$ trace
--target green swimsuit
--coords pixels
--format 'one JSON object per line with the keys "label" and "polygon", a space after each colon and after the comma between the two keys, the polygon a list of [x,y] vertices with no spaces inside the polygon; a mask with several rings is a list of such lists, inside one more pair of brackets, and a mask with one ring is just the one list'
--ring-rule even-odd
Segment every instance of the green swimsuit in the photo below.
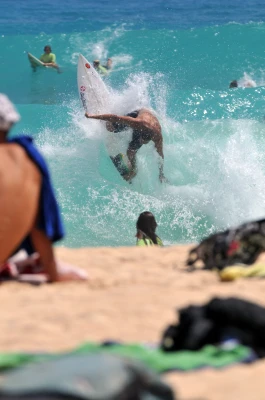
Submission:
{"label": "green swimsuit", "polygon": [[156,244],[147,236],[143,234],[143,238],[141,239],[137,238],[137,240],[136,245],[139,246],[155,246],[153,245],[163,246],[163,243],[161,239],[157,236],[157,244]]}

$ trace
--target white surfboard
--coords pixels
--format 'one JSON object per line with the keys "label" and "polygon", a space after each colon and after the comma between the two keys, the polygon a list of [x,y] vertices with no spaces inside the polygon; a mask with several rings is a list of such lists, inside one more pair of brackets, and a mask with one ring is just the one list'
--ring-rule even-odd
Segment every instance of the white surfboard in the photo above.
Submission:
{"label": "white surfboard", "polygon": [[78,61],[78,69],[77,73],[78,87],[80,97],[83,107],[85,111],[91,114],[99,114],[106,113],[110,112],[110,94],[105,84],[91,63],[80,53]]}
{"label": "white surfboard", "polygon": [[28,57],[30,63],[33,68],[39,67],[48,68],[52,68],[48,66],[47,66],[41,61],[30,53],[29,52],[27,53]]}
{"label": "white surfboard", "polygon": [[[91,63],[80,53],[78,61],[77,77],[79,94],[82,105],[85,111],[91,114],[102,114],[111,112],[111,94],[100,76]],[[105,143],[107,151],[115,166],[121,175],[125,167],[126,169],[126,156],[116,158],[121,152],[121,145],[118,136],[114,133],[108,132],[105,136]]]}

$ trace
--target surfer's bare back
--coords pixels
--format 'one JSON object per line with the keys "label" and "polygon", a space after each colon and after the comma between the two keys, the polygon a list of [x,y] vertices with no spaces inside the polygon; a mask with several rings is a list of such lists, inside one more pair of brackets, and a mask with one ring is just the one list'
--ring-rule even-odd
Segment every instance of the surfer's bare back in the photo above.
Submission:
{"label": "surfer's bare back", "polygon": [[149,141],[153,141],[157,152],[160,156],[159,167],[159,178],[161,182],[167,181],[166,180],[163,169],[164,165],[163,140],[161,126],[157,118],[148,110],[143,108],[129,113],[124,116],[120,116],[113,114],[99,114],[99,115],[84,113],[87,118],[102,120],[107,122],[106,127],[108,131],[118,133],[129,127],[133,129],[132,139],[127,148],[127,155],[131,165],[131,172],[126,176],[126,180],[130,180],[137,174],[136,157],[137,151],[145,144],[149,143]]}

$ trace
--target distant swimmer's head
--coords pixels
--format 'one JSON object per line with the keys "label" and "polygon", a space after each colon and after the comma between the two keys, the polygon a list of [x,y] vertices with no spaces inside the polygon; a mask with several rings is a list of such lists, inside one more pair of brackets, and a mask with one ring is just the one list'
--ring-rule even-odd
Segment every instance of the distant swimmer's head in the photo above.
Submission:
{"label": "distant swimmer's head", "polygon": [[136,225],[137,233],[137,237],[141,236],[141,233],[143,233],[150,238],[151,238],[154,243],[157,244],[157,236],[155,233],[157,227],[157,223],[154,216],[151,212],[147,211],[140,213]]}
{"label": "distant swimmer's head", "polygon": [[139,215],[136,225],[136,228],[147,234],[151,231],[154,233],[157,227],[157,223],[154,216],[151,212],[147,211],[143,212]]}
{"label": "distant swimmer's head", "polygon": [[98,66],[99,68],[100,62],[99,60],[95,60],[93,61],[93,65],[96,69]]}
{"label": "distant swimmer's head", "polygon": [[229,88],[237,88],[238,86],[238,84],[237,80],[234,80],[230,83]]}
{"label": "distant swimmer's head", "polygon": [[3,132],[8,132],[12,126],[14,124],[20,120],[20,116],[15,108],[13,104],[5,94],[0,93],[0,131]]}
{"label": "distant swimmer's head", "polygon": [[52,52],[51,46],[47,45],[44,47],[44,52],[49,54],[50,53]]}

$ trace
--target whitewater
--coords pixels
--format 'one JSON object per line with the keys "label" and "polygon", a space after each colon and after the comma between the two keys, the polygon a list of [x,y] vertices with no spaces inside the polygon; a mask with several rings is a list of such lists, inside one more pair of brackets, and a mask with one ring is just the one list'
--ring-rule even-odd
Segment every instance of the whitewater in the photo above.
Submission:
{"label": "whitewater", "polygon": [[[12,134],[24,133],[33,136],[49,164],[67,232],[66,238],[61,244],[71,247],[92,246],[129,246],[135,244],[135,222],[140,212],[151,210],[157,219],[159,235],[166,244],[195,242],[215,231],[249,220],[264,217],[265,193],[265,128],[264,85],[265,79],[264,58],[265,23],[261,22],[227,22],[221,25],[173,27],[173,23],[156,28],[147,25],[136,30],[136,25],[126,23],[112,24],[108,21],[99,27],[92,26],[85,30],[84,21],[71,22],[71,30],[66,23],[52,33],[25,27],[25,20],[20,25],[21,31],[13,33],[7,28],[0,36],[0,60],[1,92],[6,93],[16,105],[22,117],[21,122],[13,129]],[[164,139],[165,174],[170,184],[161,184],[158,179],[157,159],[152,143],[142,147],[138,153],[139,172],[132,185],[128,185],[118,174],[107,155],[103,140],[104,128],[99,122],[86,119],[78,97],[77,82],[77,62],[80,52],[90,61],[97,58],[103,62],[110,56],[113,60],[113,70],[105,80],[112,97],[112,112],[123,114],[141,107],[151,108],[160,120]],[[27,50],[39,58],[46,43],[51,46],[64,73],[58,74],[52,70],[32,71],[27,58]],[[235,79],[242,81],[247,78],[254,79],[258,87],[229,89],[229,83]]]}

